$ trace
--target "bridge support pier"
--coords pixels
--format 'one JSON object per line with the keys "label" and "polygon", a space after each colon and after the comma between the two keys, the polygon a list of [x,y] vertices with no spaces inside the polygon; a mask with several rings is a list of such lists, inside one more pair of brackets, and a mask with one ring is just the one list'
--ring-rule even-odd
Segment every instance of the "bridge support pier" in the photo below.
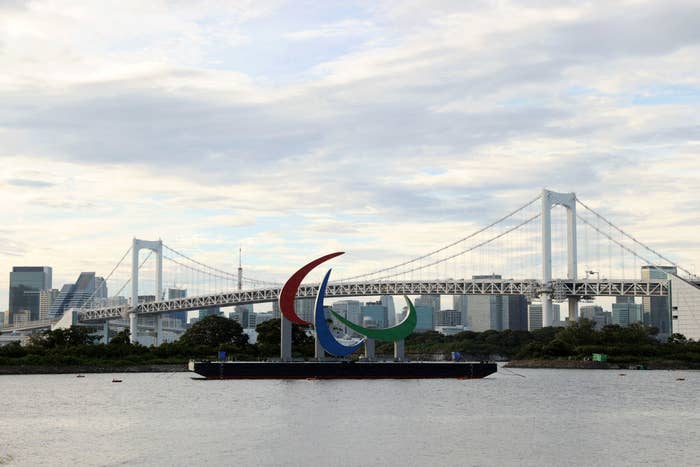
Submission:
{"label": "bridge support pier", "polygon": [[[163,299],[162,274],[162,249],[163,245],[162,240],[154,241],[147,241],[134,238],[132,245],[132,262],[131,285],[131,304],[132,310],[136,309],[139,303],[138,292],[139,262],[139,253],[141,249],[147,249],[153,251],[156,256],[155,281],[155,301],[159,301]],[[134,344],[137,340],[137,318],[133,310],[130,314],[130,342]]]}
{"label": "bridge support pier", "polygon": [[132,344],[137,342],[136,337],[138,326],[138,315],[133,311],[129,313],[129,323],[130,337],[130,341]]}
{"label": "bridge support pier", "polygon": [[365,358],[370,361],[376,360],[375,359],[375,340],[373,339],[367,338],[365,341]]}
{"label": "bridge support pier", "polygon": [[325,355],[324,350],[321,344],[317,334],[316,333],[314,337],[315,351],[315,358],[317,361],[321,361],[324,359]]}
{"label": "bridge support pier", "polygon": [[[576,223],[576,198],[575,193],[558,193],[543,189],[541,197],[542,205],[542,265],[543,287],[549,292],[541,294],[542,308],[542,327],[552,326],[553,322],[551,289],[552,283],[551,224],[551,207],[560,205],[567,209],[567,273],[568,279],[577,279],[577,246]],[[575,320],[577,316],[577,299],[569,299],[569,318]]]}
{"label": "bridge support pier", "polygon": [[107,320],[106,319],[103,325],[103,336],[102,343],[104,344],[108,344],[109,342],[109,321]]}
{"label": "bridge support pier", "polygon": [[292,323],[283,316],[281,316],[280,319],[281,334],[280,349],[280,357],[282,361],[291,361],[292,357],[291,345],[292,337]]}
{"label": "bridge support pier", "polygon": [[155,344],[156,346],[160,346],[163,342],[163,325],[162,316],[161,314],[157,314],[156,316],[155,314],[155,334],[156,332],[155,340]]}
{"label": "bridge support pier", "polygon": [[578,297],[568,297],[568,316],[570,324],[578,320],[578,304],[579,300]]}
{"label": "bridge support pier", "polygon": [[398,361],[403,361],[405,358],[405,342],[403,339],[398,341],[394,341],[394,359]]}

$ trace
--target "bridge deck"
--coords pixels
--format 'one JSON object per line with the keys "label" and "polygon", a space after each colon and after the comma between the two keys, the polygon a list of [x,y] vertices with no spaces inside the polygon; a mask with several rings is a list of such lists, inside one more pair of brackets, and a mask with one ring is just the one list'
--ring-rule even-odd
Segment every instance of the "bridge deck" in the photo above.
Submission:
{"label": "bridge deck", "polygon": [[[622,296],[644,297],[668,295],[668,281],[662,280],[651,281],[633,280],[590,281],[586,280],[556,280],[546,285],[537,280],[464,280],[345,283],[329,284],[325,297],[332,298],[389,295],[524,295],[532,298],[544,293],[550,293],[555,300],[563,300],[569,297]],[[195,297],[189,297],[157,302],[140,303],[136,308],[136,313],[146,315],[199,309],[218,306],[223,307],[277,301],[280,288],[263,288]],[[77,314],[80,322],[101,321],[107,319],[125,318],[132,309],[129,305],[83,310]],[[318,294],[318,285],[302,285],[298,291],[297,298],[313,298]]]}

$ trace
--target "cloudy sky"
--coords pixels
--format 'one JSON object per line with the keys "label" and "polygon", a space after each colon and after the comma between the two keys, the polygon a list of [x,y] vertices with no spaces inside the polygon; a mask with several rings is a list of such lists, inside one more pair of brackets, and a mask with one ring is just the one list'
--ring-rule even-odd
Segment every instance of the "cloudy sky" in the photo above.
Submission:
{"label": "cloudy sky", "polygon": [[524,203],[544,188],[573,192],[620,225],[690,269],[700,268],[700,5],[695,1],[497,1],[210,1],[0,1],[0,213],[0,310],[6,308],[9,271],[13,265],[52,265],[55,288],[86,269],[106,275],[135,237],[162,240],[207,263],[233,271],[236,248],[243,245],[248,275],[279,280],[306,259],[340,248],[352,253],[347,270],[358,271],[411,257],[446,243]]}

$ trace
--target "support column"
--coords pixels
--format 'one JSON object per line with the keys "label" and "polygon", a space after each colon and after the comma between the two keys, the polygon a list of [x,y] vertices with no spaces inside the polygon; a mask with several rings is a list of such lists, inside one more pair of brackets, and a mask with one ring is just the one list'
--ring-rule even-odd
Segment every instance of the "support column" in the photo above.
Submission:
{"label": "support column", "polygon": [[134,237],[132,247],[132,261],[131,284],[131,310],[129,314],[130,330],[130,341],[132,344],[137,342],[136,338],[137,332],[137,316],[134,310],[135,310],[138,305],[138,285],[139,253],[140,249],[138,240]]}
{"label": "support column", "polygon": [[104,344],[108,344],[109,342],[109,321],[106,320],[103,325],[103,336],[102,343]]}
{"label": "support column", "polygon": [[[551,285],[551,220],[551,205],[550,192],[543,188],[542,195],[542,211],[541,215],[542,229],[542,272],[543,286],[549,288]],[[542,310],[542,327],[547,327],[552,325],[552,300],[550,292],[541,294]]]}
{"label": "support column", "polygon": [[156,335],[155,344],[156,346],[160,346],[163,342],[163,330],[162,321],[163,315],[161,314],[156,314],[155,317],[155,331]]}
{"label": "support column", "polygon": [[156,253],[155,284],[155,301],[163,301],[162,269],[163,269],[162,262],[163,261],[162,254],[162,240],[158,240],[156,243],[157,247],[152,250]]}
{"label": "support column", "polygon": [[370,361],[376,360],[375,359],[375,340],[373,339],[367,338],[365,341],[365,358]]}
{"label": "support column", "polygon": [[280,357],[282,361],[291,361],[292,357],[291,347],[292,335],[292,323],[288,320],[282,315],[280,318],[281,322],[280,324],[281,328],[281,337],[280,346],[281,350]]}
{"label": "support column", "polygon": [[[567,248],[568,268],[567,266],[568,279],[574,280],[577,279],[577,239],[576,216],[576,207],[575,194],[573,194],[571,202],[567,206]],[[578,297],[568,297],[568,316],[570,322],[575,322],[578,318]]]}
{"label": "support column", "polygon": [[315,358],[318,362],[323,360],[325,356],[325,352],[318,338],[318,337],[316,333],[314,337],[315,351]]}
{"label": "support column", "polygon": [[403,361],[405,358],[405,342],[402,338],[402,340],[396,341],[394,343],[394,359],[398,361]]}

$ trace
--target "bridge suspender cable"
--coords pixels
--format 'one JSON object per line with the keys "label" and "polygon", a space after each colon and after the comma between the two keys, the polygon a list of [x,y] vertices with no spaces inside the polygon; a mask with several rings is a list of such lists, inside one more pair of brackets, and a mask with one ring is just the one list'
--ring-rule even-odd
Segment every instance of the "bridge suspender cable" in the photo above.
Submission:
{"label": "bridge suspender cable", "polygon": [[[384,268],[368,273],[342,278],[333,282],[342,282],[370,276],[393,270],[398,268],[421,260],[441,252],[472,238],[481,233],[511,217],[533,204],[541,198],[538,196],[515,210],[484,227],[467,236],[453,242],[440,248],[423,255],[396,265]],[[409,272],[422,269],[428,266],[421,266],[405,272]],[[463,251],[446,259],[450,259],[467,251]],[[387,277],[393,277],[403,273],[397,273]],[[532,220],[531,218],[526,223]]]}
{"label": "bridge suspender cable", "polygon": [[[615,229],[638,245],[672,265],[681,270],[690,276],[694,275],[690,271],[677,264],[664,256],[650,247],[641,242],[620,228],[615,225],[604,217],[581,201],[580,199],[576,198],[576,200],[580,205],[606,223],[611,227]],[[591,225],[587,221],[586,224]],[[608,235],[607,237],[612,240]]]}

